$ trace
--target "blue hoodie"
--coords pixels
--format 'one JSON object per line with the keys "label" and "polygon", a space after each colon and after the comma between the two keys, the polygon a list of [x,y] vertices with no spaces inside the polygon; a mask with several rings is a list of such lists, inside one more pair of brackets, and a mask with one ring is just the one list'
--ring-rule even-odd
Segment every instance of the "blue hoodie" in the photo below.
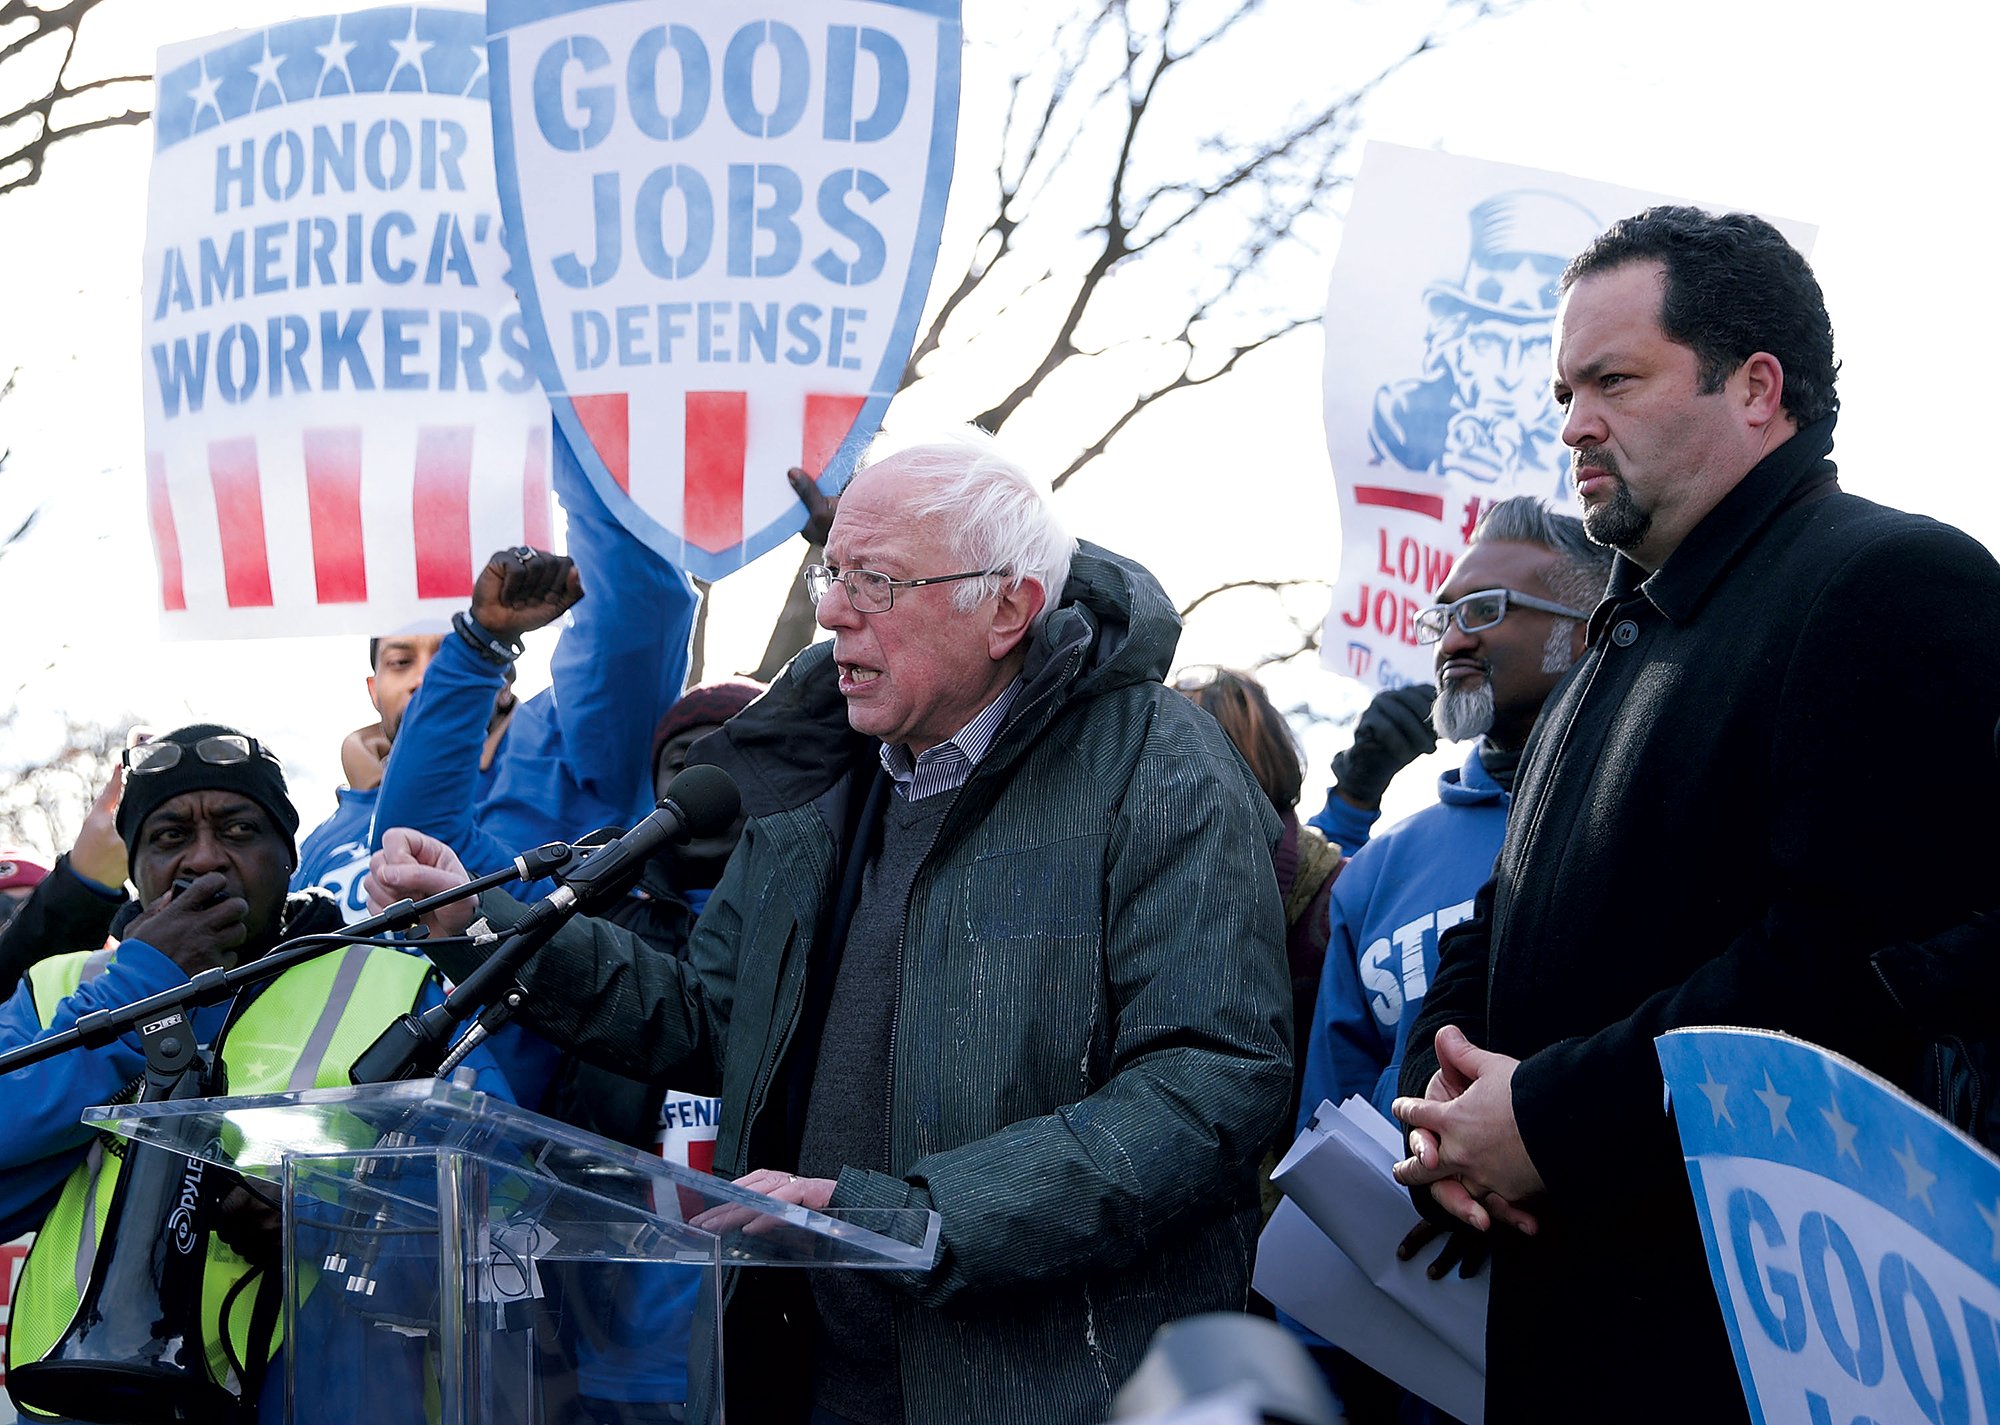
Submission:
{"label": "blue hoodie", "polygon": [[336,811],[299,843],[299,863],[288,888],[295,892],[317,887],[324,889],[338,901],[345,919],[352,924],[368,914],[361,882],[369,866],[370,829],[377,793],[374,789],[361,791],[345,786],[336,789]]}
{"label": "blue hoodie", "polygon": [[1439,934],[1471,915],[1475,894],[1490,875],[1503,838],[1509,797],[1484,769],[1482,738],[1461,768],[1439,776],[1439,803],[1405,819],[1355,852],[1334,883],[1330,910],[1332,927],[1305,1063],[1298,1126],[1300,1132],[1324,1098],[1338,1104],[1352,1094],[1366,1095],[1385,1116],[1394,1097],[1406,1040],[1437,967]]}

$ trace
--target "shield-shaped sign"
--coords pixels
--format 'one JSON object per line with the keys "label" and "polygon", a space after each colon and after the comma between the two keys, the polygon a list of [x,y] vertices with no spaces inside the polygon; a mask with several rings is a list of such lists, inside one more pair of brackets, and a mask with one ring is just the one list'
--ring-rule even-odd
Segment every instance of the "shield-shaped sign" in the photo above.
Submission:
{"label": "shield-shaped sign", "polygon": [[783,473],[801,464],[830,492],[841,488],[899,384],[926,296],[944,213],[954,146],[961,42],[958,0],[787,0],[721,5],[632,0],[490,0],[488,22],[496,160],[508,246],[538,373],[572,445],[604,501],[639,539],[701,578],[722,577],[798,530],[805,516]]}

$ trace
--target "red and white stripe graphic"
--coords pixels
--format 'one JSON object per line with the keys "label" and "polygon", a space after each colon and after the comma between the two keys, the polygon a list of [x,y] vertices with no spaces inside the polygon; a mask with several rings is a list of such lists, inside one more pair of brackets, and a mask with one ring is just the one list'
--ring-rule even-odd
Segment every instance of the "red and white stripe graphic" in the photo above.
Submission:
{"label": "red and white stripe graphic", "polygon": [[[668,414],[638,412],[639,437],[635,439],[635,415],[628,393],[572,396],[572,407],[589,440],[619,489],[647,504],[635,491],[635,447],[643,452],[678,440],[681,455],[680,534],[690,545],[717,555],[735,548],[775,515],[759,518],[746,496],[746,480],[776,481],[780,510],[795,498],[782,483],[783,468],[795,463],[817,476],[825,470],[866,404],[866,395],[807,393],[792,407],[790,397],[760,404],[746,391],[686,391],[677,422]],[[796,454],[786,451],[782,461],[767,471],[756,454],[761,436],[767,449],[774,442],[772,422],[789,415],[797,434]],[[660,461],[655,467],[671,469],[676,462]]]}
{"label": "red and white stripe graphic", "polygon": [[[371,448],[363,425],[306,427],[292,449],[261,448],[255,436],[224,437],[181,452],[178,469],[163,450],[148,451],[146,466],[148,511],[159,563],[162,608],[177,615],[217,603],[230,610],[268,610],[290,599],[327,606],[367,605],[373,597],[464,600],[490,547],[522,541],[547,549],[553,540],[547,428],[533,425],[511,458],[489,447],[501,438],[483,427],[459,424],[418,427],[403,472],[383,468],[395,455]],[[310,592],[292,565],[309,539]],[[219,557],[221,581],[194,577]],[[479,471],[474,452],[482,442],[494,467]],[[402,621],[393,611],[382,611],[381,627]],[[409,491],[386,506],[384,492]],[[502,488],[477,488],[499,474]],[[303,491],[286,487],[303,473]]]}

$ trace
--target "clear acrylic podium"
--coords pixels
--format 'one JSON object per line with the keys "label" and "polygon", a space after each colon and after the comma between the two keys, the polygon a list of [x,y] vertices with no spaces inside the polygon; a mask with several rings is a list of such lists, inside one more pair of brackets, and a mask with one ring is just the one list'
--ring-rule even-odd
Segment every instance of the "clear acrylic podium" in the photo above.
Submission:
{"label": "clear acrylic podium", "polygon": [[588,1376],[606,1350],[604,1322],[618,1320],[639,1352],[687,1351],[689,1420],[722,1421],[721,1269],[742,1266],[926,1271],[936,1259],[938,1216],[927,1209],[820,1212],[778,1201],[437,1079],[251,1097],[174,1100],[90,1109],[88,1124],[225,1167],[268,1185],[282,1206],[285,1277],[281,1332],[288,1418],[295,1425],[346,1425],[357,1418],[443,1425],[534,1425],[557,1416],[565,1395],[597,1392]]}

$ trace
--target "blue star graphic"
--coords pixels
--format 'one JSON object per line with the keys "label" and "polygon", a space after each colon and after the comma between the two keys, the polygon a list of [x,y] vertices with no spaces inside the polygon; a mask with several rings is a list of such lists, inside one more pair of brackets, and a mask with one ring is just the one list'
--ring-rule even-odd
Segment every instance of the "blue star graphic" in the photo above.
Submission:
{"label": "blue star graphic", "polygon": [[1899,1151],[1893,1149],[1891,1153],[1902,1169],[1905,1177],[1906,1199],[1921,1199],[1928,1210],[1934,1214],[1935,1208],[1930,1196],[1930,1188],[1937,1180],[1937,1175],[1924,1167],[1917,1159],[1911,1139],[1906,1135],[1905,1148]]}
{"label": "blue star graphic", "polygon": [[1764,1105],[1770,1117],[1772,1137],[1776,1137],[1780,1131],[1797,1138],[1797,1134],[1788,1121],[1788,1108],[1793,1099],[1777,1092],[1767,1068],[1765,1072],[1765,1088],[1754,1094]]}
{"label": "blue star graphic", "polygon": [[222,80],[210,75],[207,68],[207,56],[201,59],[201,79],[191,88],[191,97],[195,106],[191,127],[198,122],[203,109],[214,110],[218,123],[222,120],[216,94]]}
{"label": "blue star graphic", "polygon": [[414,69],[427,90],[428,84],[422,62],[424,54],[433,46],[433,42],[420,40],[417,36],[416,23],[416,11],[412,9],[409,28],[404,39],[390,41],[397,58],[384,85],[385,89],[393,89],[396,75],[406,68]]}
{"label": "blue star graphic", "polygon": [[474,46],[477,58],[477,64],[474,72],[462,91],[461,95],[469,95],[482,79],[486,77],[488,70],[488,56],[484,43]]}
{"label": "blue star graphic", "polygon": [[1549,280],[1536,269],[1532,261],[1524,257],[1513,270],[1501,273],[1499,278],[1500,292],[1496,305],[1506,308],[1535,311],[1542,309],[1542,294]]}
{"label": "blue star graphic", "polygon": [[323,68],[315,90],[316,94],[323,92],[325,82],[330,75],[337,71],[345,80],[348,92],[353,92],[355,87],[348,61],[350,53],[358,46],[356,42],[341,39],[339,16],[335,16],[334,32],[326,44],[315,46],[315,50],[322,58]]}
{"label": "blue star graphic", "polygon": [[1708,1098],[1713,1116],[1713,1123],[1717,1124],[1727,1122],[1734,1128],[1733,1119],[1725,1103],[1728,1085],[1715,1081],[1711,1067],[1705,1066],[1706,1079],[1696,1085]]}
{"label": "blue star graphic", "polygon": [[265,31],[263,39],[263,54],[261,60],[251,65],[250,70],[257,78],[257,84],[252,96],[251,109],[255,109],[259,98],[267,85],[278,90],[281,101],[285,96],[278,76],[283,61],[271,54],[269,32]]}
{"label": "blue star graphic", "polygon": [[1859,1166],[1861,1160],[1854,1144],[1858,1135],[1858,1127],[1844,1118],[1836,1101],[1827,1108],[1818,1111],[1827,1122],[1836,1139],[1836,1163],[1842,1155],[1851,1156]]}

